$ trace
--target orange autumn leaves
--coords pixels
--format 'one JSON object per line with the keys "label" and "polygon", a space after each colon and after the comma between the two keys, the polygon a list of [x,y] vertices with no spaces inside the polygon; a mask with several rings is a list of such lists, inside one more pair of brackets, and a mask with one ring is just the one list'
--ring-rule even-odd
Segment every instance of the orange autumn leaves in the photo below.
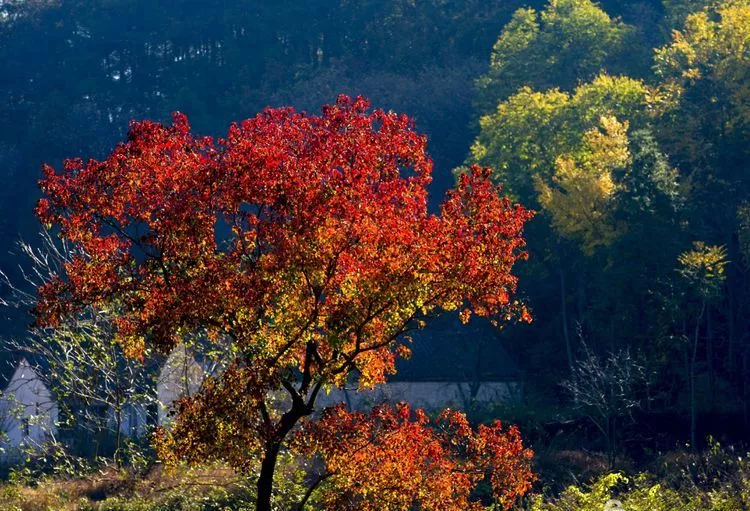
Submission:
{"label": "orange autumn leaves", "polygon": [[330,510],[403,510],[420,509],[426,511],[480,510],[485,508],[473,493],[479,483],[486,483],[493,501],[503,509],[509,509],[515,501],[529,490],[534,478],[530,466],[532,452],[524,447],[516,427],[503,428],[499,421],[489,426],[481,425],[474,431],[462,413],[446,410],[433,422],[420,410],[412,410],[403,402],[395,407],[378,406],[369,414],[347,411],[342,405],[324,410],[321,420],[304,424],[294,439],[294,445],[304,454],[321,456],[324,465],[322,506]]}
{"label": "orange autumn leaves", "polygon": [[[502,197],[488,170],[476,166],[460,178],[435,215],[427,211],[427,185],[431,182],[432,162],[426,151],[426,137],[416,132],[408,116],[371,109],[366,99],[342,96],[319,115],[299,113],[290,108],[268,109],[255,117],[231,125],[224,139],[192,135],[186,116],[176,113],[171,127],[150,121],[132,122],[127,140],[102,161],[71,159],[58,171],[46,166],[37,214],[44,224],[56,227],[79,251],[49,283],[41,287],[35,312],[38,323],[53,327],[64,316],[91,306],[113,311],[116,340],[133,356],[141,356],[146,345],[166,353],[187,336],[199,335],[225,352],[229,370],[207,381],[203,391],[182,402],[171,436],[164,437],[176,460],[220,459],[242,469],[255,459],[273,460],[295,424],[313,411],[320,388],[356,379],[360,388],[371,388],[395,372],[396,358],[409,356],[407,331],[421,325],[425,316],[461,308],[463,321],[473,314],[505,321],[515,317],[528,321],[528,312],[512,297],[518,281],[511,271],[516,261],[525,258],[523,228],[532,213]],[[465,449],[480,447],[493,459],[491,439],[467,436]],[[272,413],[279,393],[286,393],[293,406],[282,415]],[[436,447],[441,443],[419,420],[416,425]],[[457,463],[449,456],[438,463]]]}
{"label": "orange autumn leaves", "polygon": [[510,267],[524,256],[522,230],[531,213],[501,197],[487,170],[476,167],[449,194],[438,216],[427,212],[426,199],[432,164],[425,150],[426,138],[415,132],[407,116],[369,110],[367,100],[342,97],[319,117],[273,108],[231,127],[225,139],[192,136],[185,116],[176,113],[171,127],[148,121],[132,123],[128,138],[104,161],[69,159],[60,173],[46,166],[37,213],[44,223],[60,226],[61,234],[85,252],[65,266],[63,274],[41,289],[36,313],[40,323],[54,325],[59,317],[86,305],[116,308],[118,340],[136,356],[146,341],[167,352],[187,333],[203,329],[214,336],[230,336],[241,351],[252,352],[259,371],[268,371],[269,378],[281,368],[304,366],[308,343],[315,345],[313,370],[317,378],[340,383],[352,368],[359,371],[363,388],[379,383],[393,370],[398,335],[420,315],[463,307],[485,317],[519,310],[509,299],[517,284]]}

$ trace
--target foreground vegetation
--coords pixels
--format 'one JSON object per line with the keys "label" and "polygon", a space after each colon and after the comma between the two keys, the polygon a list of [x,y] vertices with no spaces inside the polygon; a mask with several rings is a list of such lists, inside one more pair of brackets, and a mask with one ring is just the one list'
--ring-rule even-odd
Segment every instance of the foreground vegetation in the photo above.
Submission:
{"label": "foreground vegetation", "polygon": [[166,473],[160,469],[151,470],[147,475],[136,475],[110,468],[86,475],[64,477],[48,476],[30,479],[21,475],[3,485],[0,491],[0,509],[7,511],[222,511],[226,510],[243,511],[254,508],[254,495],[231,470],[225,469],[182,470],[177,473]]}
{"label": "foreground vegetation", "polygon": [[[583,481],[572,483],[557,491],[547,488],[532,496],[524,509],[531,509],[535,511],[601,511],[609,500],[618,500],[627,511],[738,511],[747,509],[750,504],[750,466],[746,453],[723,447],[712,439],[708,439],[709,448],[700,453],[689,450],[674,451],[661,455],[643,467],[609,471],[590,477]],[[582,456],[590,464],[590,457]]]}
{"label": "foreground vegetation", "polygon": [[[601,511],[609,500],[617,500],[629,511],[737,511],[750,509],[750,461],[747,453],[724,447],[709,439],[710,448],[698,454],[688,450],[673,451],[662,455],[642,470],[602,471],[583,480],[555,489],[543,484],[544,474],[535,492],[516,504],[514,509],[532,511]],[[104,467],[92,472],[72,475],[33,477],[23,470],[16,472],[9,482],[0,486],[0,509],[11,511],[244,511],[255,508],[254,485],[229,469],[218,466],[187,469],[183,467],[168,472],[158,465],[141,474]],[[302,488],[300,471],[289,470],[284,473],[283,494],[276,502],[278,509],[295,509],[288,504],[297,497]],[[592,454],[579,451],[566,454],[592,467],[603,467]],[[313,500],[305,509],[313,510],[320,509]]]}

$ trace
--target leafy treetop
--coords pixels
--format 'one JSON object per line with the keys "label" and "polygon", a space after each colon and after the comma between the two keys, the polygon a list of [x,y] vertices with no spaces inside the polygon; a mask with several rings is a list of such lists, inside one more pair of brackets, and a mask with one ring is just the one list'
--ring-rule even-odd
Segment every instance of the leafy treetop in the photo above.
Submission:
{"label": "leafy treetop", "polygon": [[[394,371],[395,356],[409,354],[403,334],[433,312],[462,308],[464,321],[473,313],[507,320],[515,312],[528,315],[511,297],[517,285],[511,266],[524,256],[522,230],[532,213],[500,196],[487,168],[472,167],[448,194],[437,215],[427,212],[426,202],[432,164],[425,150],[426,138],[414,131],[409,117],[370,109],[366,99],[341,96],[318,117],[287,109],[268,109],[254,118],[233,124],[225,138],[194,137],[184,115],[175,113],[172,127],[148,121],[132,123],[129,136],[104,161],[68,159],[60,173],[46,166],[37,214],[44,223],[58,225],[61,235],[83,251],[65,264],[63,272],[41,288],[35,312],[39,323],[51,325],[87,305],[115,310],[116,339],[134,356],[148,345],[167,352],[188,334],[201,333],[223,343],[227,340],[235,363],[200,394],[183,403],[183,413],[206,420],[189,420],[185,438],[208,438],[215,446],[225,437],[232,441],[210,454],[242,466],[255,446],[263,453],[258,486],[258,509],[269,509],[276,461],[284,440],[301,418],[310,414],[321,386],[341,384],[356,373],[361,388],[372,387]],[[271,406],[274,393],[282,388],[289,394],[289,408],[279,417]],[[202,437],[202,425],[223,426],[225,435],[218,429]]]}
{"label": "leafy treetop", "polygon": [[552,0],[541,13],[531,8],[523,8],[516,11],[493,47],[488,73],[477,80],[477,86],[481,113],[493,111],[499,101],[506,99],[522,87],[528,86],[538,90],[554,88],[570,91],[581,81],[590,80],[604,69],[624,71],[617,61],[624,56],[625,49],[633,53],[633,28],[611,17],[592,0]]}
{"label": "leafy treetop", "polygon": [[600,127],[602,117],[614,117],[621,122],[627,121],[631,127],[640,128],[647,125],[657,93],[638,80],[601,74],[592,81],[579,85],[572,94],[555,89],[540,93],[524,86],[515,94],[499,104],[495,112],[480,119],[481,130],[472,146],[467,162],[494,167],[494,178],[506,183],[510,192],[526,203],[536,203],[539,197],[534,184],[537,177],[549,182],[556,167],[555,163],[561,155],[584,152],[588,134]]}

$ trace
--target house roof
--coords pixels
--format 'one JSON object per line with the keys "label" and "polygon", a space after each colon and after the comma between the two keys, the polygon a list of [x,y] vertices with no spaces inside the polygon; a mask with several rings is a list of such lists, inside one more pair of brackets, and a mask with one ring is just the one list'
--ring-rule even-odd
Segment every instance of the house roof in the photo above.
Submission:
{"label": "house roof", "polygon": [[430,320],[424,329],[412,333],[413,342],[410,346],[412,353],[411,359],[397,361],[397,374],[388,379],[395,381],[473,381],[477,379],[481,381],[511,381],[520,379],[521,370],[502,345],[500,331],[486,319],[474,317],[467,325],[461,324],[456,313],[452,313]]}
{"label": "house roof", "polygon": [[15,355],[8,353],[3,353],[0,357],[0,391],[5,390],[18,364],[19,360]]}
{"label": "house roof", "polygon": [[48,370],[49,365],[44,358],[16,352],[4,354],[0,359],[0,391],[4,391],[7,387],[9,383],[20,363],[24,360],[34,369],[39,376]]}

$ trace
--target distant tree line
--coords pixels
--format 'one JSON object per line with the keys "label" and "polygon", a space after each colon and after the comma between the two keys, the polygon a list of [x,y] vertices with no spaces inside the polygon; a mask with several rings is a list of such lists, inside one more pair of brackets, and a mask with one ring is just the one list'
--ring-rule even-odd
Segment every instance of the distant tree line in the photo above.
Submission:
{"label": "distant tree line", "polygon": [[466,161],[494,167],[497,179],[523,203],[540,212],[528,237],[532,256],[522,278],[537,319],[531,331],[517,332],[519,349],[534,374],[547,374],[540,367],[556,367],[559,374],[580,372],[578,357],[590,357],[573,332],[578,327],[593,350],[601,354],[626,350],[642,354],[656,378],[650,410],[689,415],[689,439],[694,445],[712,425],[699,425],[699,414],[730,413],[747,421],[750,388],[748,209],[750,190],[748,139],[750,122],[750,56],[747,45],[750,34],[750,4],[746,1],[702,2],[663,2],[656,26],[640,18],[612,17],[590,0],[553,0],[541,10],[520,8],[504,28],[491,53],[489,70],[476,81],[480,130]]}

